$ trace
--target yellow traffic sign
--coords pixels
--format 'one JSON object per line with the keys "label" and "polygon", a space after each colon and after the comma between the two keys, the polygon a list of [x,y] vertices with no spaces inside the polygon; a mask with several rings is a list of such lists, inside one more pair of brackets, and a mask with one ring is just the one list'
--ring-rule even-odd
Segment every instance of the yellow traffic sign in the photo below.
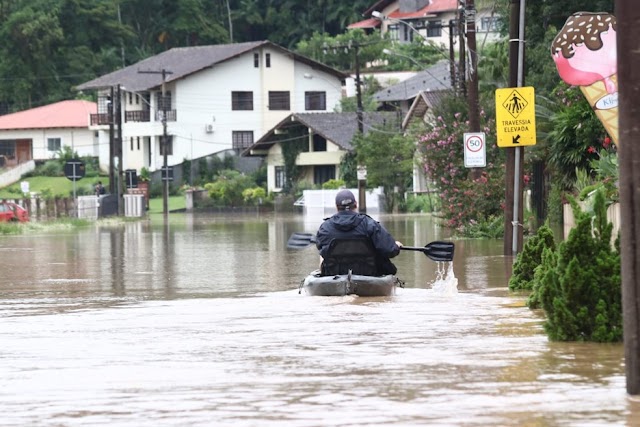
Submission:
{"label": "yellow traffic sign", "polygon": [[534,87],[517,87],[515,88],[507,88],[497,89],[495,93],[496,105],[496,115],[497,145],[500,147],[509,147],[528,146],[536,144],[535,107]]}

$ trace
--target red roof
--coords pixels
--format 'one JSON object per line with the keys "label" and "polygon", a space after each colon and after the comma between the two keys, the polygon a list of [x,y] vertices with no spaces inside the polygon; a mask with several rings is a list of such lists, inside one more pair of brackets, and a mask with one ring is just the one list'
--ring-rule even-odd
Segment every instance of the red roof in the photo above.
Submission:
{"label": "red roof", "polygon": [[0,130],[31,129],[56,128],[89,128],[90,114],[97,114],[97,104],[93,102],[81,100],[68,100],[44,106],[0,116]]}
{"label": "red roof", "polygon": [[347,27],[350,29],[359,28],[376,28],[380,26],[381,25],[381,21],[377,19],[373,18],[369,19],[368,19],[351,24]]}
{"label": "red roof", "polygon": [[[456,11],[458,8],[458,0],[431,0],[428,5],[414,12],[405,12],[401,13],[398,8],[388,15],[388,18],[395,19],[412,19],[423,18],[430,15],[446,12]],[[374,28],[378,25],[372,25],[370,21],[380,21],[377,19],[371,18],[351,24],[348,28]],[[383,1],[381,0],[365,12],[364,16],[370,17],[372,12],[376,10],[376,6],[380,8],[379,13],[386,7],[394,3],[394,1]]]}
{"label": "red roof", "polygon": [[456,11],[458,8],[458,0],[432,0],[430,4],[419,10],[415,12],[408,12],[400,13],[398,9],[388,15],[390,18],[401,19],[416,18],[420,18],[430,14],[440,13],[452,11]]}

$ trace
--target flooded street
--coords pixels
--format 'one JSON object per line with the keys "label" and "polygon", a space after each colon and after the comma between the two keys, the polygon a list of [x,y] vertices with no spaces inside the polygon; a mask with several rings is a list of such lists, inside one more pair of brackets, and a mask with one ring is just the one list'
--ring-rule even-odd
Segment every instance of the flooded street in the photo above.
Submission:
{"label": "flooded street", "polygon": [[[293,251],[285,248],[292,232],[314,232],[320,222],[300,216],[222,217],[172,214],[170,225],[145,221],[116,226],[0,238],[0,426],[302,426],[640,426],[640,406],[626,395],[622,344],[551,343],[542,330],[542,313],[526,308],[523,297],[508,293],[507,283],[511,261],[502,256],[502,241],[457,240],[454,267],[459,292],[452,296],[436,292],[431,286],[437,275],[437,265],[420,252],[402,252],[394,261],[406,286],[390,298],[312,297],[297,292],[301,279],[318,266],[319,257],[314,247]],[[423,246],[433,240],[447,239],[428,216],[399,216],[378,218],[397,239],[410,246]]]}

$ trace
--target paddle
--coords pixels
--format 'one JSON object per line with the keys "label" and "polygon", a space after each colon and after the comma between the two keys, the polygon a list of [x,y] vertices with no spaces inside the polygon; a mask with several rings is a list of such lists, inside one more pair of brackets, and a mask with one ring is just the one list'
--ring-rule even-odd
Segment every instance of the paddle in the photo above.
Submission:
{"label": "paddle", "polygon": [[417,247],[401,246],[400,250],[418,251],[422,252],[429,258],[434,261],[452,261],[454,256],[454,250],[455,248],[454,243],[450,242],[442,241],[435,241],[428,244],[424,247]]}
{"label": "paddle", "polygon": [[[428,244],[424,247],[414,247],[404,246],[400,247],[401,250],[418,251],[422,252],[429,258],[434,261],[452,261],[453,259],[455,246],[453,242],[439,241],[435,241]],[[307,247],[315,243],[315,234],[307,233],[294,232],[290,237],[287,243],[287,247],[293,249],[299,249]]]}

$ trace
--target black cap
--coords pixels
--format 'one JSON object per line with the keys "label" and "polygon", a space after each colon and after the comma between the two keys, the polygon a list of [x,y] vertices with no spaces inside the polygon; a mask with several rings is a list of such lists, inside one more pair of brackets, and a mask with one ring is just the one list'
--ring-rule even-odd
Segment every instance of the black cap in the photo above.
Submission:
{"label": "black cap", "polygon": [[336,206],[341,210],[353,207],[357,203],[354,194],[349,190],[346,189],[339,191],[337,195],[335,200],[336,202]]}

